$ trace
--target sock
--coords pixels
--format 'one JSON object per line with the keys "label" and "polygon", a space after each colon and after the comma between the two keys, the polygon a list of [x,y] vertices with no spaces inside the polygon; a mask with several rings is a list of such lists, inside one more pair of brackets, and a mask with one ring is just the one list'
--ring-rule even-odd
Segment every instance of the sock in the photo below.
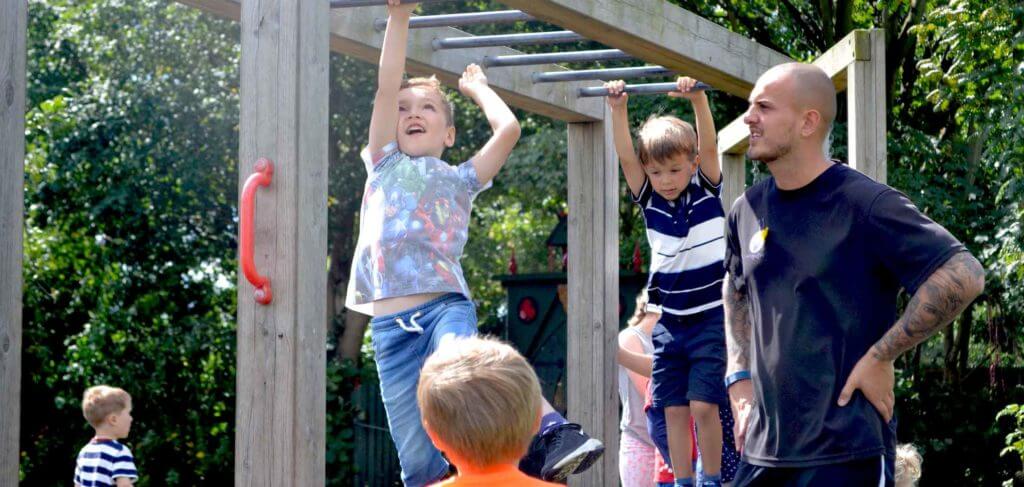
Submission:
{"label": "sock", "polygon": [[692,477],[687,478],[676,478],[674,482],[674,487],[694,487],[694,481]]}
{"label": "sock", "polygon": [[702,487],[717,487],[721,486],[721,474],[715,475],[703,475],[700,485]]}
{"label": "sock", "polygon": [[557,426],[568,423],[567,419],[565,418],[556,411],[552,411],[541,418],[540,436],[547,433],[552,429]]}

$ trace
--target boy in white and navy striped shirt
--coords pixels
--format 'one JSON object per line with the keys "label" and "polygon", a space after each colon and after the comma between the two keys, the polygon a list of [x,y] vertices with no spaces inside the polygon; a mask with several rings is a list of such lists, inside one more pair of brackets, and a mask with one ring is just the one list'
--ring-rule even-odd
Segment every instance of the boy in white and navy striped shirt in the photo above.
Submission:
{"label": "boy in white and navy striped shirt", "polygon": [[[724,273],[724,213],[720,199],[721,168],[717,153],[715,130],[707,97],[692,78],[682,77],[677,80],[677,89],[668,96],[687,98],[694,107],[697,130],[677,117],[665,116],[649,118],[640,129],[637,137],[638,153],[634,153],[628,122],[627,99],[622,80],[606,83],[612,116],[614,142],[626,181],[635,202],[641,207],[651,248],[651,262],[648,290],[650,302],[661,308],[662,314],[651,338],[655,346],[652,376],[653,407],[665,410],[669,451],[661,453],[673,466],[676,486],[720,486],[722,481],[731,479],[731,472],[721,472],[722,428],[718,407],[728,405],[724,385],[725,359],[724,319],[721,290]],[[695,481],[690,460],[693,448],[689,426],[691,414],[697,426],[699,447],[702,454],[703,475]]]}
{"label": "boy in white and navy striped shirt", "polygon": [[88,388],[83,396],[82,407],[84,416],[96,432],[95,437],[80,450],[77,459],[74,480],[76,486],[84,487],[131,486],[138,477],[131,450],[116,440],[127,437],[132,423],[131,410],[131,397],[123,389],[101,385]]}

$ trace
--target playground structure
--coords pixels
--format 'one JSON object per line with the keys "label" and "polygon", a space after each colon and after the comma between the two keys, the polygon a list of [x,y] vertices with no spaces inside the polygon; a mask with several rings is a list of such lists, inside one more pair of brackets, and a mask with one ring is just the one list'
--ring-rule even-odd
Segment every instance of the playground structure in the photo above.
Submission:
{"label": "playground structure", "polygon": [[[273,163],[273,180],[256,199],[250,232],[252,271],[273,281],[273,296],[266,305],[255,301],[252,286],[239,276],[235,481],[236,485],[324,485],[325,428],[324,316],[326,307],[328,98],[328,50],[377,63],[385,22],[384,0],[177,0],[242,24],[239,195],[261,157]],[[618,447],[615,353],[619,296],[618,243],[618,168],[598,80],[684,74],[700,79],[715,89],[745,98],[759,75],[772,66],[793,60],[663,0],[501,0],[511,11],[421,17],[412,19],[406,71],[414,75],[434,75],[452,87],[467,64],[475,62],[488,68],[489,84],[512,106],[567,122],[569,222],[567,339],[568,415],[615,453]],[[0,485],[15,485],[18,479],[19,445],[25,82],[27,0],[0,0],[0,151],[0,384],[4,406],[0,413]],[[885,59],[883,31],[855,31],[814,60],[848,96],[849,165],[881,182],[886,181]],[[723,200],[728,206],[744,188],[747,128],[738,118],[718,131],[724,181]],[[471,23],[530,21],[551,23],[563,31],[476,37],[454,28]],[[584,38],[598,42],[610,49],[556,54],[523,54],[506,46],[576,42]],[[617,485],[616,454],[606,454],[592,469],[571,479],[571,485]],[[599,70],[572,71],[550,63],[642,59],[648,66]],[[634,92],[665,93],[667,87],[642,84]]]}

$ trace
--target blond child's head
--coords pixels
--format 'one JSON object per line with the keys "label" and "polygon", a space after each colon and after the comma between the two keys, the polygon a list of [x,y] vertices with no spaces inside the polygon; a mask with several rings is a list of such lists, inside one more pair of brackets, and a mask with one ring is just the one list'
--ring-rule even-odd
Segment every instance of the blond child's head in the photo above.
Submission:
{"label": "blond child's head", "polygon": [[917,485],[922,473],[922,457],[915,447],[910,444],[902,444],[897,447],[895,463],[895,487],[912,487]]}
{"label": "blond child's head", "polygon": [[641,326],[645,320],[654,318],[660,316],[660,310],[658,310],[656,305],[652,305],[649,301],[649,297],[646,288],[637,295],[635,305],[634,313],[627,321],[627,325],[631,327]]}
{"label": "blond child's head", "polygon": [[415,157],[428,155],[440,157],[446,147],[451,147],[454,143],[455,133],[453,108],[436,77],[431,76],[406,79],[402,82],[398,96],[399,114],[397,125],[397,142],[402,152]]}
{"label": "blond child's head", "polygon": [[103,385],[99,385],[88,388],[83,395],[82,404],[83,415],[90,425],[100,433],[112,436],[116,439],[126,437],[130,429],[132,419],[130,414],[132,406],[131,397],[126,391],[120,388]]}
{"label": "blond child's head", "polygon": [[638,130],[637,137],[638,157],[653,188],[658,194],[669,200],[673,200],[682,194],[696,170],[698,164],[697,151],[698,145],[696,132],[690,124],[676,117],[670,116],[650,117]]}
{"label": "blond child's head", "polygon": [[474,337],[451,340],[427,359],[421,373],[417,390],[417,396],[425,428],[437,447],[448,455],[457,466],[485,467],[500,464],[519,463],[539,425],[541,406],[541,392],[539,382],[533,369],[514,348],[495,339]]}

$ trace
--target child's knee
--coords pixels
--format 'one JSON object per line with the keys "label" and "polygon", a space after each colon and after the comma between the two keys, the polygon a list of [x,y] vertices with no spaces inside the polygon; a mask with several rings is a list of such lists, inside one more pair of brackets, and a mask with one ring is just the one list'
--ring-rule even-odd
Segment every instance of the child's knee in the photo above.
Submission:
{"label": "child's knee", "polygon": [[719,423],[719,407],[717,404],[700,401],[691,401],[690,406],[691,413],[698,424],[712,424]]}
{"label": "child's knee", "polygon": [[669,406],[664,408],[664,413],[666,422],[673,426],[681,424],[688,424],[690,419],[691,412],[689,406]]}

